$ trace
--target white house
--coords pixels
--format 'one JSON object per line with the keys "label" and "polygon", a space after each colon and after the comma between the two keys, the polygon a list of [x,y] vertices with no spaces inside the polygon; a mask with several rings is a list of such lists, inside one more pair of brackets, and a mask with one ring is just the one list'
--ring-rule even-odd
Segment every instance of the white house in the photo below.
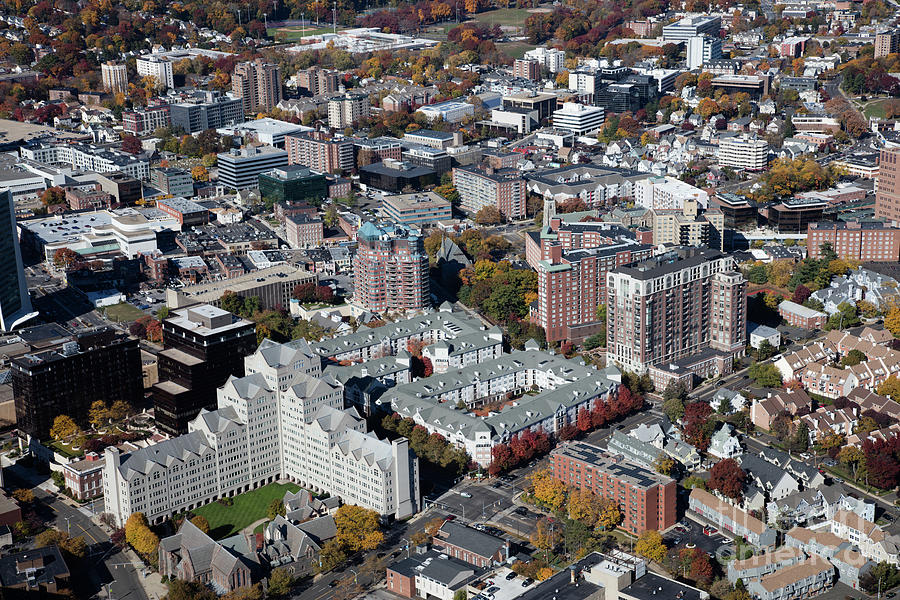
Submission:
{"label": "white house", "polygon": [[743,450],[732,425],[726,422],[712,437],[710,443],[708,451],[711,455],[715,456],[721,459],[729,458],[733,458],[742,454]]}

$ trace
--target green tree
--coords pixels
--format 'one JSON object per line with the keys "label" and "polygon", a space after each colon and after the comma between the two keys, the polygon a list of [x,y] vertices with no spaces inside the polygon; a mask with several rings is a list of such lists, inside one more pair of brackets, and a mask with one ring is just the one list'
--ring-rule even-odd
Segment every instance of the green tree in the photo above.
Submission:
{"label": "green tree", "polygon": [[294,582],[294,577],[286,567],[280,567],[273,570],[268,579],[268,585],[267,592],[270,597],[281,597],[289,594]]}
{"label": "green tree", "polygon": [[501,214],[496,207],[488,205],[480,209],[476,215],[475,220],[476,223],[482,225],[492,225],[501,223],[503,219]]}
{"label": "green tree", "polygon": [[756,362],[748,369],[748,374],[759,386],[773,388],[782,386],[782,377],[780,372],[772,363],[764,363]]}
{"label": "green tree", "polygon": [[864,353],[857,349],[852,349],[842,358],[840,362],[841,366],[846,367],[854,366],[866,361],[867,357]]}
{"label": "green tree", "polygon": [[272,500],[267,508],[267,518],[271,520],[278,516],[285,516],[286,510],[282,499],[276,498]]}
{"label": "green tree", "polygon": [[675,422],[681,419],[685,413],[685,405],[688,398],[688,393],[684,386],[680,383],[670,383],[663,392],[663,410],[670,420]]}

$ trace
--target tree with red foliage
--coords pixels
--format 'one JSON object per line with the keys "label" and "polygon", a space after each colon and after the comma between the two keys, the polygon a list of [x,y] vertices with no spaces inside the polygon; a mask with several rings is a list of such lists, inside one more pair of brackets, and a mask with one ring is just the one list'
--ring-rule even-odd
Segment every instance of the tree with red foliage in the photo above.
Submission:
{"label": "tree with red foliage", "polygon": [[317,301],[328,304],[333,304],[335,300],[335,295],[333,290],[330,286],[322,285],[316,287],[315,292],[315,297]]}
{"label": "tree with red foliage", "polygon": [[602,427],[610,420],[609,414],[610,414],[609,408],[607,402],[601,398],[595,399],[595,401],[591,411],[591,417],[592,427],[595,429]]}
{"label": "tree with red foliage", "polygon": [[488,471],[491,476],[495,476],[500,473],[509,469],[513,463],[513,455],[509,446],[505,444],[498,444],[492,448],[492,461],[488,467]]}
{"label": "tree with red foliage", "polygon": [[799,284],[795,290],[792,297],[792,301],[798,304],[802,304],[810,297],[812,292],[803,284]]}
{"label": "tree with red foliage", "polygon": [[705,553],[695,548],[695,556],[691,562],[690,569],[690,577],[698,583],[703,585],[707,585],[713,580],[713,568],[709,556]]}
{"label": "tree with red foliage", "polygon": [[863,442],[862,449],[865,459],[866,475],[868,483],[882,489],[892,489],[897,486],[900,473],[900,439],[895,435],[885,439],[867,439]]}
{"label": "tree with red foliage", "polygon": [[586,433],[592,429],[591,414],[586,408],[583,407],[577,412],[576,425],[577,430],[581,433]]}
{"label": "tree with red foliage", "polygon": [[575,425],[567,424],[560,428],[557,434],[559,440],[564,441],[568,441],[577,438],[579,434],[579,430]]}
{"label": "tree with red foliage", "polygon": [[585,201],[580,198],[572,198],[558,203],[557,208],[557,214],[566,214],[576,212],[581,212],[589,210],[589,208],[585,202]]}
{"label": "tree with red foliage", "polygon": [[527,430],[512,437],[509,444],[511,450],[514,456],[514,460],[515,464],[520,464],[529,461],[534,455],[534,442],[533,435]]}
{"label": "tree with red foliage", "polygon": [[412,339],[407,343],[407,350],[412,356],[417,357],[421,357],[423,348],[425,347],[425,343],[422,340]]}
{"label": "tree with red foliage", "polygon": [[160,321],[154,319],[147,321],[146,330],[147,339],[152,342],[162,342],[162,329]]}
{"label": "tree with red foliage", "polygon": [[432,361],[427,357],[422,357],[422,369],[423,377],[430,377],[434,372]]}
{"label": "tree with red foliage", "polygon": [[742,498],[742,494],[746,478],[746,473],[734,459],[730,458],[718,461],[711,469],[708,484],[709,489],[717,490],[726,496],[738,501]]}
{"label": "tree with red foliage", "polygon": [[574,352],[574,346],[571,341],[566,340],[561,343],[560,348],[560,353],[567,358],[571,357]]}
{"label": "tree with red foliage", "polygon": [[687,441],[702,451],[706,451],[709,445],[712,429],[716,425],[709,418],[713,411],[707,402],[698,401],[689,404],[685,406],[685,414],[683,420],[684,424],[684,433]]}
{"label": "tree with red foliage", "polygon": [[122,137],[121,149],[125,152],[133,154],[138,154],[142,152],[143,148],[139,139],[136,136],[127,134]]}
{"label": "tree with red foliage", "polygon": [[311,302],[315,300],[316,292],[316,283],[303,283],[295,286],[292,292],[292,297],[302,302]]}
{"label": "tree with red foliage", "polygon": [[548,453],[551,448],[551,444],[549,436],[541,428],[538,432],[533,434],[533,447],[537,456],[541,456]]}
{"label": "tree with red foliage", "polygon": [[802,389],[802,383],[797,379],[789,379],[783,383],[784,390],[794,391],[798,391]]}

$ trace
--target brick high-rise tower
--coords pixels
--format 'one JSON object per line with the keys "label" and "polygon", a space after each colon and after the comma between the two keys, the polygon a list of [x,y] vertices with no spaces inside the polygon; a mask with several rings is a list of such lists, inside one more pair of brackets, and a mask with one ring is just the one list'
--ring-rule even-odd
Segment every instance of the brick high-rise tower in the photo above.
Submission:
{"label": "brick high-rise tower", "polygon": [[884,148],[880,152],[879,168],[877,178],[875,209],[875,217],[894,223],[900,223],[900,148]]}
{"label": "brick high-rise tower", "polygon": [[237,64],[232,77],[232,92],[243,100],[245,115],[270,110],[282,100],[282,82],[280,69],[277,65],[256,61]]}

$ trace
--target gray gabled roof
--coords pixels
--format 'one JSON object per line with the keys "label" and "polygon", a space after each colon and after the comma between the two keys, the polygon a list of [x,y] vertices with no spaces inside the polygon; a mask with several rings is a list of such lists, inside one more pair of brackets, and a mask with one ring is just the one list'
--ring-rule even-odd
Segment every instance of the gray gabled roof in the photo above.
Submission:
{"label": "gray gabled roof", "polygon": [[202,432],[196,431],[143,448],[122,456],[119,468],[120,473],[124,479],[129,480],[138,475],[144,476],[151,472],[155,465],[168,469],[171,465],[180,462],[186,462],[192,458],[200,457],[214,451],[207,445],[206,438]]}

